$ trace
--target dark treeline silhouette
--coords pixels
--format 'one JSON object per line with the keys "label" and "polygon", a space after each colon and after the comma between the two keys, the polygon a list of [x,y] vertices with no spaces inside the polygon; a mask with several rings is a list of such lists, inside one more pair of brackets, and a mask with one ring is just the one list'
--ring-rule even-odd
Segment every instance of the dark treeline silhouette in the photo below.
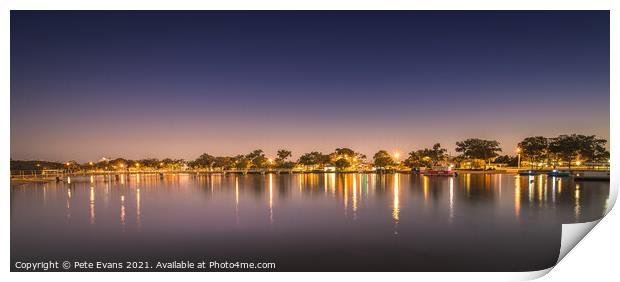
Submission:
{"label": "dark treeline silhouette", "polygon": [[573,134],[571,135],[561,135],[551,138],[541,136],[529,137],[526,138],[518,144],[518,149],[521,154],[527,160],[531,167],[542,164],[551,165],[554,167],[564,164],[570,168],[574,164],[601,163],[608,162],[611,154],[604,147],[607,142],[605,139],[598,138],[594,135],[581,135]]}
{"label": "dark treeline silhouette", "polygon": [[604,147],[607,141],[592,135],[584,135],[570,134],[550,138],[538,136],[524,138],[515,150],[516,155],[500,155],[501,150],[499,141],[471,138],[456,142],[455,150],[459,155],[453,156],[447,155],[447,150],[437,143],[430,148],[413,150],[401,161],[398,155],[381,149],[369,160],[366,155],[349,148],[338,148],[327,154],[315,151],[302,154],[294,161],[292,151],[280,148],[274,158],[269,158],[260,148],[246,154],[232,156],[215,156],[204,153],[194,160],[190,161],[169,158],[161,159],[152,158],[133,160],[121,158],[111,159],[103,159],[97,162],[79,163],[72,161],[63,162],[11,160],[11,170],[35,170],[52,169],[75,170],[157,170],[161,169],[172,170],[194,169],[217,170],[281,169],[321,170],[328,168],[338,171],[369,169],[401,169],[451,165],[460,168],[480,168],[485,169],[492,163],[516,167],[519,159],[530,167],[551,166],[562,166],[585,165],[589,163],[608,163],[609,153]]}

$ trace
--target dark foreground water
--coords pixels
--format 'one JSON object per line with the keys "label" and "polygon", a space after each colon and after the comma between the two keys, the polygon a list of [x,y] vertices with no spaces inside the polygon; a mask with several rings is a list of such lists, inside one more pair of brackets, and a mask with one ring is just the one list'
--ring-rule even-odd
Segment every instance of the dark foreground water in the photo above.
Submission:
{"label": "dark foreground water", "polygon": [[157,175],[124,175],[119,180],[106,181],[103,176],[74,178],[70,183],[34,183],[11,187],[11,253],[13,271],[16,261],[77,260],[124,262],[129,261],[159,261],[188,260],[256,262],[275,262],[278,271],[521,271],[542,269],[555,265],[559,252],[562,223],[586,222],[601,218],[608,204],[609,182],[575,182],[570,178],[531,177],[508,174],[462,174],[457,177],[429,177],[405,174],[337,174],[200,176],[179,174],[161,178]]}

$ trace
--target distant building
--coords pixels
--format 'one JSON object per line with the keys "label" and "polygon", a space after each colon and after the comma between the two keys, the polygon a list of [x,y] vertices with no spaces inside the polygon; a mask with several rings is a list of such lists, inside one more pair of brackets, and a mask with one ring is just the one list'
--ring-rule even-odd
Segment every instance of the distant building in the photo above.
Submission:
{"label": "distant building", "polygon": [[334,172],[336,171],[336,167],[332,165],[325,165],[324,167],[324,171],[327,172]]}

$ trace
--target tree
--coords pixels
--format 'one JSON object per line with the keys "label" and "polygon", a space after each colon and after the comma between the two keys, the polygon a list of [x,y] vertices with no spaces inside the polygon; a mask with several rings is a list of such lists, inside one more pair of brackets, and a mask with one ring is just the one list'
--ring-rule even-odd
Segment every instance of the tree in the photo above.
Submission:
{"label": "tree", "polygon": [[283,162],[288,158],[292,156],[292,152],[289,150],[283,149],[281,149],[277,151],[277,157],[276,162]]}
{"label": "tree", "polygon": [[22,160],[16,160],[10,159],[10,170],[31,170],[54,169],[62,169],[66,168],[66,163],[64,163],[49,161],[34,160],[30,161]]}
{"label": "tree", "polygon": [[374,154],[373,158],[373,162],[375,167],[379,167],[380,169],[384,169],[394,164],[394,161],[391,156],[388,152],[384,150],[381,150]]}
{"label": "tree", "polygon": [[246,156],[242,155],[238,155],[234,157],[233,156],[234,167],[238,168],[236,169],[244,170],[249,168],[251,164],[251,160],[249,160]]}
{"label": "tree", "polygon": [[247,154],[246,157],[247,158],[251,160],[252,160],[258,157],[264,156],[264,151],[261,149],[258,149],[254,150],[250,153]]}
{"label": "tree", "polygon": [[[158,167],[159,167],[160,160],[156,158],[145,158],[147,159],[142,159],[137,162],[139,162],[141,167],[149,168],[153,168],[154,169]],[[96,165],[97,167],[97,164]]]}
{"label": "tree", "polygon": [[214,164],[217,158],[206,153],[201,154],[197,159],[190,163],[192,167],[196,167],[207,168],[212,169]]}
{"label": "tree", "polygon": [[570,135],[561,135],[552,139],[549,145],[549,151],[562,160],[568,162],[568,168],[570,169],[573,161],[580,157],[585,161],[589,161],[598,162],[607,160],[609,157],[609,153],[604,146],[608,140],[598,138],[594,135],[582,135],[572,134]]}
{"label": "tree", "polygon": [[571,164],[578,156],[580,151],[581,143],[581,138],[575,134],[570,135],[561,135],[557,137],[551,139],[551,142],[549,144],[549,151],[562,160],[568,162],[568,168],[571,169]]}
{"label": "tree", "polygon": [[353,158],[356,156],[356,152],[349,148],[339,148],[335,149],[335,154],[339,156],[340,157],[344,157]]}
{"label": "tree", "polygon": [[580,157],[585,161],[594,162],[604,162],[609,160],[610,155],[604,146],[607,142],[607,140],[598,138],[594,135],[586,136],[582,135],[578,135],[581,145],[580,153]]}
{"label": "tree", "polygon": [[447,160],[448,155],[446,149],[441,147],[440,143],[435,143],[431,149],[427,148],[415,151],[410,152],[408,158],[404,162],[405,165],[412,168],[415,167],[427,167],[437,165],[439,162]]}
{"label": "tree", "polygon": [[126,169],[128,164],[130,163],[129,160],[121,158],[117,158],[109,162],[113,165],[111,166],[113,166],[117,168],[122,170]]}
{"label": "tree", "polygon": [[548,156],[549,143],[547,138],[542,136],[536,136],[534,137],[528,137],[521,141],[518,145],[524,158],[528,158],[532,167],[533,163],[540,161],[544,159]]}
{"label": "tree", "polygon": [[183,159],[172,159],[174,160],[166,159],[171,161],[168,161],[168,167],[174,170],[178,170],[180,169],[187,164],[185,160]]}
{"label": "tree", "polygon": [[340,158],[335,162],[335,166],[337,170],[341,171],[346,169],[350,167],[351,165],[351,164],[348,160],[344,158]]}
{"label": "tree", "polygon": [[515,167],[518,166],[518,157],[514,156],[505,155],[503,156],[499,156],[495,158],[494,162],[497,163],[501,163],[509,165],[507,166],[511,166]]}
{"label": "tree", "polygon": [[367,157],[365,154],[360,153],[356,153],[355,159],[359,162],[362,163],[366,161]]}
{"label": "tree", "polygon": [[268,164],[268,160],[265,156],[264,151],[261,149],[256,149],[250,153],[245,156],[245,158],[249,161],[250,165],[251,166],[257,168],[265,168]]}
{"label": "tree", "polygon": [[294,162],[288,161],[284,161],[286,162],[279,163],[278,166],[279,168],[290,169],[294,168],[296,164]]}
{"label": "tree", "polygon": [[347,161],[349,165],[346,167],[356,167],[361,163],[365,161],[366,157],[365,155],[355,151],[349,148],[337,148],[333,153],[329,155],[330,161],[330,163],[334,163],[335,165],[338,160],[343,159]]}
{"label": "tree", "polygon": [[413,168],[416,167],[428,167],[432,165],[431,162],[431,158],[430,158],[425,150],[416,150],[418,151],[413,151],[409,152],[409,154],[408,158],[404,160],[404,162],[405,166]]}
{"label": "tree", "polygon": [[232,169],[235,165],[235,159],[231,157],[216,157],[213,164],[213,167],[224,169]]}
{"label": "tree", "polygon": [[441,148],[441,147],[440,143],[435,143],[437,144],[434,144],[432,149],[428,150],[427,155],[431,160],[433,165],[437,165],[437,163],[441,161],[445,161],[447,158],[447,151],[445,148]]}
{"label": "tree", "polygon": [[298,163],[299,163],[305,166],[309,166],[324,165],[329,163],[330,161],[330,157],[329,155],[325,155],[319,152],[313,151],[314,152],[304,154],[299,157]]}
{"label": "tree", "polygon": [[302,154],[299,158],[298,163],[299,163],[305,166],[309,166],[318,164],[318,160],[316,159],[315,154],[316,153],[318,154],[318,152],[312,152],[313,153],[308,153]]}
{"label": "tree", "polygon": [[486,163],[491,159],[498,156],[498,152],[501,152],[501,148],[499,146],[499,142],[494,140],[486,140],[475,138],[471,138],[463,141],[456,142],[456,151],[461,153],[463,157],[471,159],[480,159],[484,161],[484,169],[486,169]]}
{"label": "tree", "polygon": [[284,168],[289,169],[293,168],[295,164],[293,162],[287,161],[286,160],[290,157],[292,156],[292,152],[289,150],[283,149],[281,149],[277,151],[277,157],[275,160],[275,166],[278,168]]}

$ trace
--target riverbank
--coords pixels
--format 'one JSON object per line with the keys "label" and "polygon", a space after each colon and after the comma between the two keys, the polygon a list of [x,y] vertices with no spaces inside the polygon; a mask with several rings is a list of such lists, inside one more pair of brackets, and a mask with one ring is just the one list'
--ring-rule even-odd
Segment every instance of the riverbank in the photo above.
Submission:
{"label": "riverbank", "polygon": [[[162,178],[167,175],[177,175],[182,174],[194,176],[215,175],[226,175],[230,174],[237,175],[243,175],[252,174],[256,175],[281,174],[396,174],[417,174],[424,175],[424,173],[408,170],[370,170],[348,171],[334,171],[312,170],[307,171],[295,170],[238,170],[216,171],[186,170],[180,170],[176,171],[101,171],[79,172],[67,172],[53,176],[44,176],[36,175],[31,177],[25,176],[20,176],[11,178],[11,186],[17,186],[25,183],[36,182],[40,182],[63,181],[67,178],[74,177],[83,177],[102,176],[117,179],[122,176],[137,175],[156,175]],[[532,172],[534,175],[541,174],[547,174],[552,171],[547,169],[535,170],[510,168],[504,169],[482,170],[456,169],[452,170],[457,174],[517,174],[524,171]],[[605,176],[609,178],[609,170],[588,170],[583,169],[566,171],[579,178],[585,179],[591,176]]]}

